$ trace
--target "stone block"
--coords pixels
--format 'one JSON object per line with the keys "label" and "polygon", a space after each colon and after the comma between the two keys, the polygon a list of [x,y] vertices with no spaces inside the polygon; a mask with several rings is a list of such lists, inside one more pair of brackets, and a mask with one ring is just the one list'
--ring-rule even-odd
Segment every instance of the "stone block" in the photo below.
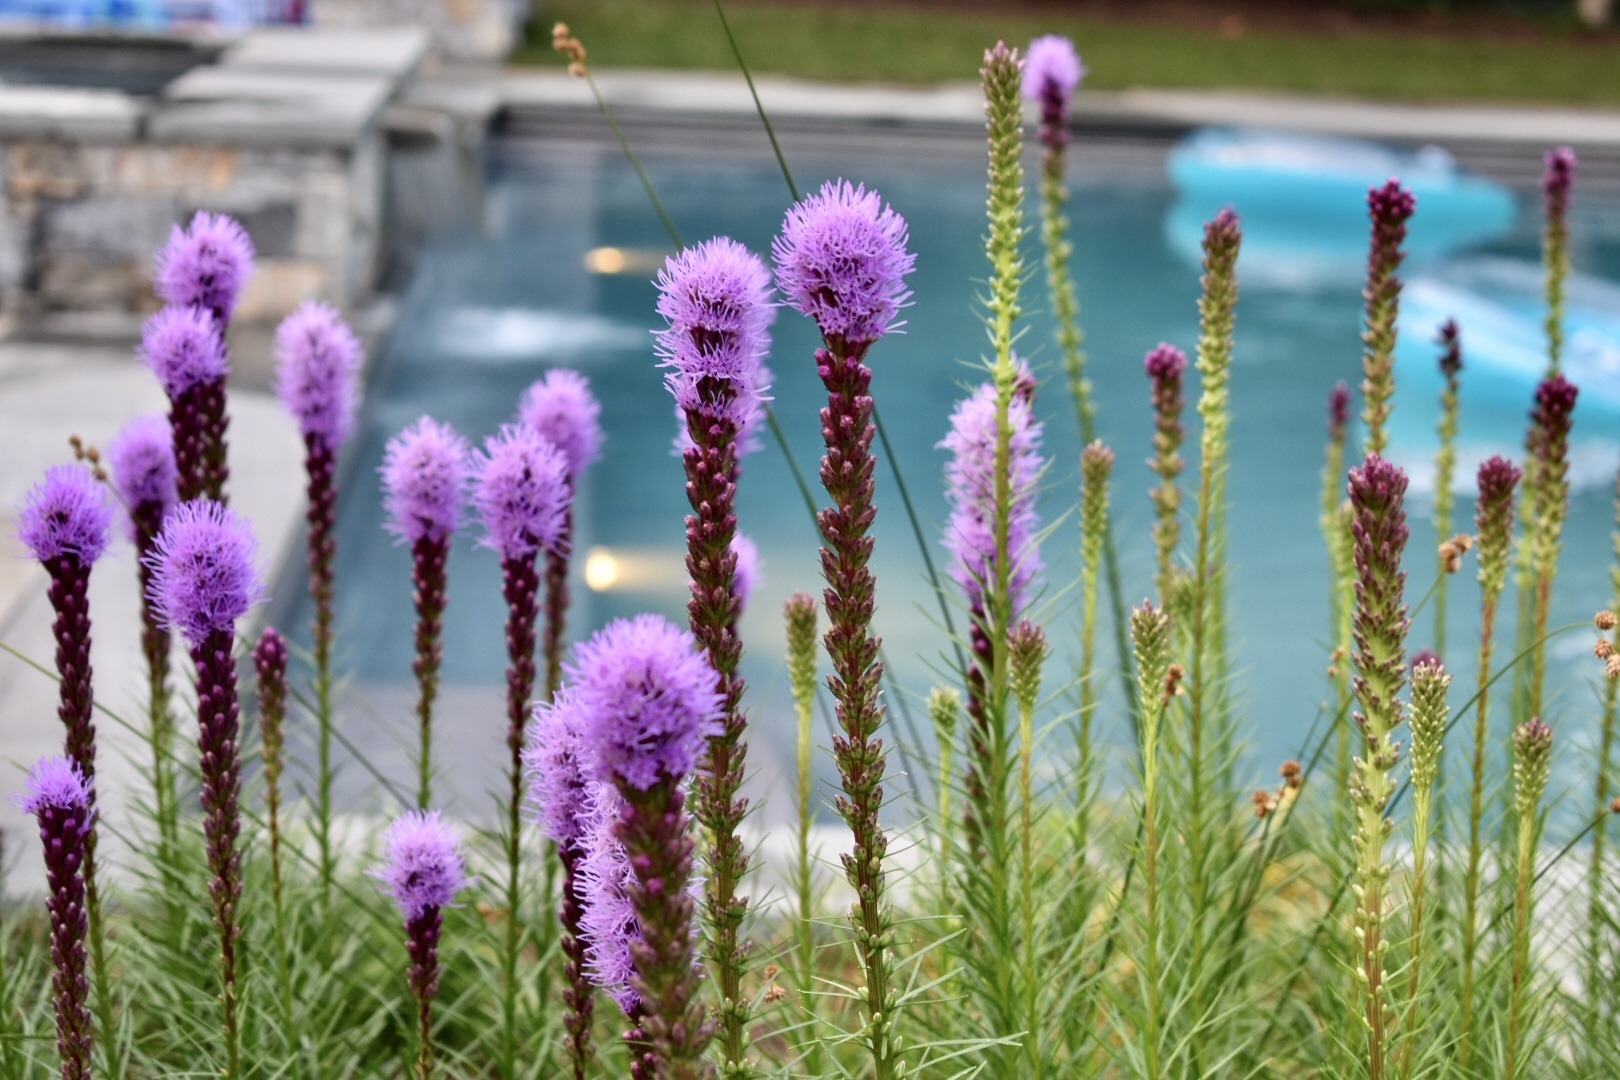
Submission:
{"label": "stone block", "polygon": [[345,147],[353,144],[374,122],[393,90],[393,81],[384,78],[216,67],[196,68],[171,84],[148,122],[150,136],[161,141],[198,142],[240,146],[313,147]]}
{"label": "stone block", "polygon": [[149,294],[149,260],[78,254],[60,254],[40,257],[37,264],[38,272],[37,302],[46,310],[79,310],[101,308],[136,309]]}
{"label": "stone block", "polygon": [[345,298],[335,289],[333,276],[327,265],[315,259],[268,258],[260,260],[238,304],[234,319],[244,321],[275,321],[287,315],[306,299],[324,299],[341,304]]}
{"label": "stone block", "polygon": [[120,190],[135,193],[175,193],[184,198],[198,199],[226,191],[236,179],[238,151],[231,147],[199,145],[158,145],[141,143],[118,147],[113,181]]}
{"label": "stone block", "polygon": [[143,100],[115,91],[65,87],[10,85],[0,84],[0,137],[46,137],[77,140],[106,141],[124,141],[136,138],[146,107]]}
{"label": "stone block", "polygon": [[413,73],[428,52],[429,40],[427,32],[412,26],[376,27],[259,27],[247,33],[221,56],[222,65],[275,70],[335,72],[345,74],[367,74],[402,79]]}
{"label": "stone block", "polygon": [[79,199],[43,201],[40,206],[39,245],[41,255],[84,254],[149,259],[152,252],[167,238],[178,207],[173,199],[161,196],[120,197],[114,193]]}
{"label": "stone block", "polygon": [[89,157],[81,146],[64,142],[41,140],[24,140],[11,145],[6,164],[7,190],[12,197],[20,199],[43,198],[65,199],[77,197],[90,191],[94,183]]}

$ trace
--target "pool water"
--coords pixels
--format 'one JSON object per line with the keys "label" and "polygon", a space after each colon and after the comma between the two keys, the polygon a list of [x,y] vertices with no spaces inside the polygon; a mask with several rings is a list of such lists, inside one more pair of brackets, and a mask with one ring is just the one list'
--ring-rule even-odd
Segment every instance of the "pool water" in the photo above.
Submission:
{"label": "pool water", "polygon": [[[480,230],[441,240],[427,250],[376,365],[339,525],[340,657],[353,673],[346,731],[375,772],[351,769],[352,791],[410,776],[412,615],[408,554],[384,533],[374,477],[386,438],[426,411],[479,441],[512,416],[520,392],[551,365],[585,372],[602,402],[607,444],[579,494],[572,631],[579,636],[615,617],[652,609],[684,622],[684,477],[670,449],[675,420],[653,353],[655,256],[671,249],[665,231],[615,147],[572,143],[514,148],[492,161]],[[1256,783],[1296,753],[1324,698],[1327,567],[1318,525],[1326,394],[1336,380],[1359,381],[1359,290],[1350,283],[1283,289],[1248,288],[1241,295],[1232,386],[1231,595],[1240,723]],[[1126,603],[1146,597],[1152,572],[1148,397],[1140,359],[1161,340],[1194,349],[1198,273],[1170,248],[1163,225],[1172,203],[1159,151],[1112,156],[1081,143],[1073,155],[1075,266],[1101,435],[1117,452],[1113,500]],[[873,349],[874,394],[936,564],[943,565],[940,439],[953,403],[982,375],[983,174],[976,150],[915,161],[896,155],[799,154],[793,163],[804,188],[839,175],[876,185],[909,222],[918,264],[904,330]],[[783,453],[768,441],[745,465],[739,496],[740,525],[762,549],[766,574],[742,621],[754,767],[768,777],[791,758],[793,718],[782,662],[781,602],[795,590],[819,591],[816,538]],[[468,528],[451,556],[439,746],[450,789],[479,806],[478,792],[498,787],[504,645],[497,561]],[[1046,685],[1067,682],[1077,656],[1077,431],[1035,274],[1021,348],[1044,377],[1038,404],[1051,463],[1041,504],[1051,529],[1043,607],[1054,649]],[[919,700],[950,666],[948,641],[886,455],[878,471],[877,622],[903,705],[918,728],[927,726]],[[770,159],[682,151],[648,158],[650,177],[689,243],[724,232],[765,253],[787,206],[786,187]],[[1553,623],[1585,620],[1607,599],[1616,443],[1589,444],[1591,467],[1573,495]],[[785,308],[774,326],[774,409],[799,467],[813,486],[820,447],[813,327]],[[1552,712],[1586,741],[1595,715],[1590,633],[1579,630],[1552,645]],[[1470,670],[1478,607],[1472,560],[1451,583],[1451,642],[1459,672]],[[1428,589],[1435,543],[1425,492],[1413,494],[1410,595]],[[1396,397],[1397,449],[1427,445],[1436,404]],[[1577,269],[1620,280],[1620,240],[1598,236],[1576,246]],[[1537,222],[1526,217],[1493,253],[1535,258]],[[1098,727],[1123,752],[1130,741],[1114,688]],[[1469,431],[1470,438],[1516,455],[1521,431]],[[1414,649],[1432,640],[1432,609],[1422,611],[1410,636]],[[578,580],[589,551],[604,589]],[[1589,200],[1574,227],[1609,219]],[[1464,498],[1457,520],[1471,523],[1472,502]]]}

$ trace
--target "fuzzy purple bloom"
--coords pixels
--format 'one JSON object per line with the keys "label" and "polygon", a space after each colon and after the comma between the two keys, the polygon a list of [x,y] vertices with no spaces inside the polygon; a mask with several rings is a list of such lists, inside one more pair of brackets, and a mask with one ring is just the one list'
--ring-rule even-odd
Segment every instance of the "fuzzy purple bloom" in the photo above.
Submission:
{"label": "fuzzy purple bloom", "polygon": [[1554,149],[1546,154],[1542,188],[1547,208],[1547,216],[1554,219],[1561,218],[1565,212],[1577,162],[1577,158],[1572,148],[1566,146]]}
{"label": "fuzzy purple bloom", "polygon": [[543,834],[561,849],[580,849],[586,841],[585,831],[589,823],[590,768],[581,751],[580,737],[583,715],[578,700],[570,688],[563,687],[551,702],[536,705],[533,719],[533,741],[524,753],[524,764],[530,780],[529,801],[533,819],[540,827]]}
{"label": "fuzzy purple bloom", "polygon": [[730,545],[731,550],[736,557],[734,576],[734,591],[738,600],[738,615],[746,608],[750,598],[763,579],[762,560],[758,547],[752,539],[739,532],[733,538]]}
{"label": "fuzzy purple bloom", "polygon": [[384,495],[384,506],[389,516],[388,529],[406,542],[447,540],[459,527],[469,479],[470,444],[451,427],[424,416],[388,442],[380,470]]}
{"label": "fuzzy purple bloom", "polygon": [[213,632],[230,632],[236,621],[264,597],[264,587],[255,565],[258,544],[247,521],[222,505],[204,499],[180,504],[167,519],[156,541],[148,563],[153,572],[149,596],[165,628],[180,631],[194,649]]}
{"label": "fuzzy purple bloom", "polygon": [[36,817],[46,810],[62,811],[83,815],[74,821],[79,835],[88,834],[90,827],[92,794],[89,785],[80,769],[69,758],[53,756],[40,759],[29,773],[25,791],[15,797],[16,804],[23,812]]}
{"label": "fuzzy purple bloom", "polygon": [[40,562],[47,562],[72,555],[85,567],[93,563],[106,551],[112,519],[112,509],[104,487],[97,481],[89,468],[79,465],[61,465],[48,468],[42,480],[28,491],[18,519],[18,536]]}
{"label": "fuzzy purple bloom", "polygon": [[1541,457],[1549,458],[1560,455],[1572,428],[1573,414],[1578,396],[1578,387],[1561,374],[1556,374],[1540,383],[1535,392],[1535,406],[1532,412],[1532,430],[1538,437],[1538,445],[1532,448]]}
{"label": "fuzzy purple bloom", "polygon": [[144,363],[157,377],[170,398],[177,398],[191,387],[225,378],[228,372],[228,358],[214,323],[206,308],[172,305],[162,308],[143,323],[140,350]]}
{"label": "fuzzy purple bloom", "polygon": [[497,552],[503,560],[524,559],[556,545],[562,534],[569,497],[567,461],[561,452],[539,434],[526,426],[509,424],[487,440],[483,452],[473,455],[472,502],[487,532],[481,543]]}
{"label": "fuzzy purple bloom", "polygon": [[790,207],[780,235],[772,242],[777,284],[792,306],[815,321],[826,339],[841,339],[859,351],[899,325],[894,320],[911,295],[904,285],[904,277],[914,269],[915,256],[907,250],[907,228],[904,219],[884,203],[877,192],[840,180],[827,182],[819,192]]}
{"label": "fuzzy purple bloom", "polygon": [[459,848],[460,838],[457,828],[443,820],[438,811],[410,811],[397,818],[385,832],[384,865],[372,873],[387,888],[409,923],[432,909],[441,909],[451,905],[456,895],[468,882]]}
{"label": "fuzzy purple bloom", "polygon": [[591,392],[588,380],[578,372],[560,368],[549,370],[525,392],[518,410],[519,422],[531,428],[557,448],[565,457],[569,482],[574,483],[586,467],[599,457],[604,434],[599,421],[601,406]]}
{"label": "fuzzy purple bloom", "polygon": [[108,443],[106,453],[113,483],[119,495],[132,514],[144,505],[157,506],[156,518],[161,521],[177,500],[177,471],[173,450],[172,431],[166,419],[160,416],[142,416],[129,421]]}
{"label": "fuzzy purple bloom", "polygon": [[[958,405],[952,415],[950,433],[937,445],[953,455],[946,466],[947,498],[952,507],[944,542],[952,557],[951,575],[975,608],[983,603],[984,588],[996,580],[995,510],[997,421],[997,394],[993,383],[984,383]],[[1043,568],[1038,543],[1040,524],[1036,507],[1039,479],[1046,462],[1039,452],[1043,425],[1034,419],[1031,402],[1016,395],[1009,401],[1011,502],[1008,523],[1012,614],[1017,617],[1028,591]]]}
{"label": "fuzzy purple bloom", "polygon": [[1454,319],[1447,319],[1438,330],[1436,342],[1441,348],[1441,355],[1438,362],[1441,373],[1446,379],[1454,379],[1459,375],[1463,367],[1460,337],[1460,329]]}
{"label": "fuzzy purple bloom", "polygon": [[681,778],[693,771],[703,753],[706,739],[721,732],[721,700],[715,686],[715,675],[693,636],[660,616],[645,614],[611,623],[578,647],[568,675],[582,713],[581,744],[594,766],[595,778],[645,791],[664,778]]}
{"label": "fuzzy purple bloom", "polygon": [[1070,38],[1055,34],[1041,36],[1032,40],[1026,49],[1022,78],[1022,92],[1026,99],[1042,103],[1054,96],[1066,99],[1077,89],[1087,71]]}
{"label": "fuzzy purple bloom", "polygon": [[363,361],[362,347],[348,325],[333,307],[318,301],[306,301],[278,325],[273,348],[277,362],[276,389],[284,407],[297,419],[302,436],[320,438],[330,450],[340,447],[351,433],[359,397],[358,377]]}
{"label": "fuzzy purple bloom", "polygon": [[197,306],[206,309],[222,322],[228,320],[252,270],[255,253],[251,239],[239,223],[227,215],[199,211],[186,229],[175,224],[167,243],[156,255],[154,285],[159,296],[170,304]]}
{"label": "fuzzy purple bloom", "polygon": [[[768,329],[775,315],[769,274],[758,256],[728,237],[717,237],[671,256],[657,278],[659,293],[657,308],[669,325],[657,334],[657,351],[667,369],[666,383],[682,408],[697,408],[728,389],[736,396],[747,396],[758,387],[757,370],[770,344]],[[704,380],[719,380],[726,388],[712,387]],[[727,416],[740,426],[741,416]]]}
{"label": "fuzzy purple bloom", "polygon": [[1346,382],[1340,380],[1330,391],[1328,402],[1328,430],[1330,439],[1336,442],[1342,441],[1348,426],[1350,415],[1350,391]]}
{"label": "fuzzy purple bloom", "polygon": [[628,855],[615,831],[623,811],[623,801],[611,784],[597,782],[590,784],[583,806],[586,812],[582,842],[583,856],[579,863],[577,888],[582,910],[579,927],[586,944],[586,971],[591,981],[603,989],[627,1016],[638,1007],[639,997],[631,985],[636,973],[632,947],[642,938],[630,891],[637,883]]}
{"label": "fuzzy purple bloom", "polygon": [[1161,343],[1148,353],[1144,360],[1144,368],[1147,375],[1154,384],[1156,393],[1159,386],[1180,382],[1185,372],[1188,362],[1184,353],[1178,348],[1167,343]]}

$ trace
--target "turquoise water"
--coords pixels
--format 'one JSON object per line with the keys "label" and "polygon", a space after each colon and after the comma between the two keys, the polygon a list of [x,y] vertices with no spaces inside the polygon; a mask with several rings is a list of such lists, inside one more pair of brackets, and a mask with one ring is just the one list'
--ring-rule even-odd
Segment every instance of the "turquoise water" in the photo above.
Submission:
{"label": "turquoise water", "polygon": [[[597,592],[576,579],[571,629],[581,635],[614,617],[652,609],[683,620],[683,476],[670,447],[675,420],[651,351],[655,294],[643,253],[669,251],[669,241],[632,175],[613,149],[573,144],[496,158],[478,234],[445,239],[426,252],[375,367],[356,462],[340,512],[338,569],[343,660],[353,669],[351,737],[385,776],[409,775],[411,619],[408,555],[382,531],[374,473],[387,437],[426,411],[480,440],[512,415],[519,393],[550,365],[572,365],[588,375],[601,399],[608,443],[579,494],[576,574],[588,551],[606,551],[619,570],[616,586]],[[1232,391],[1231,590],[1238,700],[1257,782],[1299,749],[1324,697],[1326,562],[1318,529],[1325,396],[1335,380],[1359,378],[1359,296],[1354,282],[1289,288],[1246,288],[1240,302]],[[1140,602],[1151,579],[1149,421],[1142,354],[1163,339],[1193,351],[1198,273],[1173,252],[1163,227],[1172,202],[1157,154],[1093,155],[1082,145],[1074,177],[1075,263],[1101,434],[1119,455],[1113,492],[1126,602]],[[910,223],[918,263],[905,330],[873,349],[874,393],[936,564],[944,508],[937,443],[985,345],[976,300],[982,288],[982,175],[976,155],[966,152],[919,161],[863,155],[796,158],[801,186],[839,175],[876,185]],[[768,775],[791,751],[791,709],[781,663],[780,602],[794,590],[818,590],[815,536],[784,456],[770,443],[746,462],[739,499],[740,524],[764,552],[765,578],[743,622],[755,765]],[[467,531],[453,552],[445,650],[444,757],[461,792],[492,786],[503,722],[496,697],[505,659],[496,561]],[[1043,492],[1049,571],[1042,601],[1055,648],[1047,685],[1065,682],[1078,654],[1075,503],[1079,441],[1035,277],[1022,348],[1045,378],[1038,403],[1052,463]],[[886,456],[880,466],[876,556],[880,630],[905,709],[926,727],[918,700],[951,664],[938,610]],[[764,252],[784,213],[787,192],[772,162],[688,153],[650,159],[651,176],[688,242],[725,232]],[[1587,446],[1591,467],[1573,497],[1554,624],[1584,620],[1606,599],[1616,443]],[[800,468],[813,486],[823,394],[810,361],[815,333],[795,312],[783,311],[774,330],[775,411]],[[1554,712],[1581,741],[1593,716],[1591,634],[1583,629],[1554,642]],[[1460,672],[1475,641],[1473,564],[1452,582],[1452,641]],[[1435,543],[1424,493],[1413,496],[1412,597],[1428,589]],[[1397,452],[1427,443],[1434,402],[1396,399]],[[1620,244],[1600,229],[1576,250],[1577,268],[1620,280]],[[628,273],[591,273],[586,257],[604,246],[628,252]],[[1494,254],[1534,257],[1536,224],[1526,219]],[[1523,435],[1509,427],[1469,432],[1475,443],[1513,453]],[[1123,751],[1129,734],[1112,695],[1099,727]],[[1432,641],[1432,608],[1417,615],[1413,647]],[[1595,202],[1575,227],[1615,220]]]}

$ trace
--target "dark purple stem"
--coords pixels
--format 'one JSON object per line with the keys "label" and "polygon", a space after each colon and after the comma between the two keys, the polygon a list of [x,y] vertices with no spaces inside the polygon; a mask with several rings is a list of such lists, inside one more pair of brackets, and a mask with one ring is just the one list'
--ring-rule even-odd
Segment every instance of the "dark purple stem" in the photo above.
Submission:
{"label": "dark purple stem", "polygon": [[505,987],[502,1000],[503,1016],[503,1055],[508,1061],[516,1051],[516,1025],[517,963],[521,940],[519,913],[521,898],[521,817],[524,795],[524,774],[522,758],[526,742],[526,728],[536,676],[535,652],[539,581],[534,552],[524,557],[502,557],[502,595],[507,605],[506,640],[508,655],[507,682],[507,743],[510,754],[510,788],[507,819],[506,945],[503,961]]}
{"label": "dark purple stem", "polygon": [[556,547],[545,554],[544,600],[545,618],[543,649],[545,661],[545,674],[544,699],[550,702],[561,683],[567,614],[570,601],[568,582],[572,536],[572,494],[565,512],[563,527]]}
{"label": "dark purple stem", "polygon": [[223,504],[228,473],[226,438],[228,423],[226,408],[225,379],[221,378],[196,384],[171,399],[170,421],[177,472],[177,489],[180,502],[208,498]]}
{"label": "dark purple stem", "polygon": [[254,649],[252,657],[257,677],[257,698],[265,775],[273,904],[279,921],[282,912],[281,833],[279,826],[280,791],[279,783],[282,766],[283,735],[287,692],[286,676],[288,657],[284,639],[272,628],[266,628]]}
{"label": "dark purple stem", "polygon": [[61,1080],[91,1080],[92,1021],[89,1003],[86,945],[88,926],[85,868],[88,852],[86,840],[93,820],[85,821],[72,809],[46,804],[36,810],[45,859],[49,892],[47,904],[51,925],[51,952],[53,964],[53,993]]}
{"label": "dark purple stem", "polygon": [[331,752],[333,737],[331,655],[332,648],[335,542],[335,455],[324,439],[316,435],[305,435],[307,558],[309,589],[314,606],[312,644],[315,678],[317,734],[317,812],[320,879],[324,895],[329,894],[335,871],[330,839],[333,775]]}
{"label": "dark purple stem", "polygon": [[970,609],[970,648],[972,656],[965,678],[967,693],[966,711],[968,719],[967,744],[969,759],[964,770],[965,804],[963,815],[964,837],[970,858],[977,860],[983,856],[983,826],[979,819],[980,808],[991,805],[986,799],[986,784],[991,781],[991,730],[985,707],[987,688],[984,673],[993,665],[993,649],[985,627],[986,615],[981,601],[975,600]]}
{"label": "dark purple stem", "polygon": [[431,1004],[438,990],[439,974],[438,949],[442,927],[442,909],[430,907],[406,924],[407,949],[410,961],[408,980],[418,1008],[418,1030],[419,1046],[416,1067],[416,1080],[430,1080],[432,1072]]}
{"label": "dark purple stem", "polygon": [[594,1057],[592,1050],[592,1026],[594,1007],[593,988],[586,971],[587,946],[581,927],[584,909],[578,893],[578,872],[582,853],[570,844],[557,849],[563,869],[562,896],[559,916],[563,931],[561,946],[564,957],[564,981],[563,1000],[567,1010],[564,1021],[573,1080],[585,1080]]}
{"label": "dark purple stem", "polygon": [[630,1056],[629,1071],[630,1080],[654,1080],[657,1061],[644,1026],[645,1009],[638,1003],[627,1017],[629,1027],[623,1035]]}
{"label": "dark purple stem", "polygon": [[227,1055],[226,1078],[239,1076],[239,1043],[237,1022],[236,945],[239,933],[235,916],[241,895],[240,856],[237,846],[239,827],[240,762],[238,748],[239,719],[235,665],[232,656],[233,631],[230,627],[212,631],[190,652],[197,671],[199,770],[202,781],[201,797],[208,864],[211,872],[209,892],[220,941],[221,995]]}
{"label": "dark purple stem", "polygon": [[414,602],[417,615],[415,638],[415,656],[412,669],[418,682],[419,768],[418,809],[427,809],[431,794],[432,716],[439,683],[439,669],[442,658],[442,616],[447,598],[447,563],[449,543],[447,538],[423,537],[414,542],[412,549]]}
{"label": "dark purple stem", "polygon": [[695,906],[688,887],[692,872],[695,844],[679,781],[666,775],[645,792],[620,784],[626,807],[615,831],[627,853],[635,880],[629,890],[642,938],[631,946],[636,972],[632,984],[645,1011],[641,1024],[658,1062],[658,1080],[700,1080],[713,1076],[713,1068],[703,1060],[703,1053],[714,1032],[700,998],[701,972],[696,963],[693,929]]}

